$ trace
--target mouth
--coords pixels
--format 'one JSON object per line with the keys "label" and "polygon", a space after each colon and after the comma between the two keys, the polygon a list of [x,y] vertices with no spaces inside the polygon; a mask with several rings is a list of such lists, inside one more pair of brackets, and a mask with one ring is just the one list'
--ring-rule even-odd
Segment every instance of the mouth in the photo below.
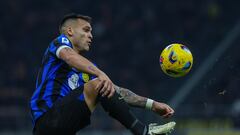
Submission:
{"label": "mouth", "polygon": [[90,46],[92,42],[93,41],[89,41],[86,43]]}

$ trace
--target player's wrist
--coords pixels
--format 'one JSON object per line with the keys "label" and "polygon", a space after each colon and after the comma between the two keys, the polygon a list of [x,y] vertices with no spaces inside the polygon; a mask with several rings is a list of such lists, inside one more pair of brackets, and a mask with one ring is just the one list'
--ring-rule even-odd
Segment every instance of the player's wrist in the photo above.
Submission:
{"label": "player's wrist", "polygon": [[154,109],[153,108],[153,105],[155,101],[149,98],[148,97],[145,107],[145,109],[150,110]]}
{"label": "player's wrist", "polygon": [[97,77],[101,76],[105,74],[104,72],[97,68],[96,69],[95,74]]}

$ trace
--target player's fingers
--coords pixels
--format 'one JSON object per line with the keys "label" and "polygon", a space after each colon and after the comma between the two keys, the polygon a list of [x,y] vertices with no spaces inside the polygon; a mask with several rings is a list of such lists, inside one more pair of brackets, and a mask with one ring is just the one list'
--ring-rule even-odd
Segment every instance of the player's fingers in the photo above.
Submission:
{"label": "player's fingers", "polygon": [[164,112],[166,113],[170,111],[168,106],[166,105],[164,105],[163,109],[163,113]]}
{"label": "player's fingers", "polygon": [[115,91],[114,87],[112,86],[110,93],[109,92],[108,98],[110,98],[114,95]]}
{"label": "player's fingers", "polygon": [[167,106],[168,110],[168,112],[173,114],[174,112],[174,110],[169,106]]}
{"label": "player's fingers", "polygon": [[167,106],[168,112],[172,112],[171,108],[169,106],[168,108]]}
{"label": "player's fingers", "polygon": [[166,118],[168,114],[169,113],[166,113],[160,116],[164,117],[162,118]]}
{"label": "player's fingers", "polygon": [[100,90],[103,85],[103,81],[98,81],[100,82],[96,85],[95,89],[98,91]]}
{"label": "player's fingers", "polygon": [[166,106],[166,111],[168,112],[172,112],[171,106],[170,108],[167,104]]}
{"label": "player's fingers", "polygon": [[174,114],[172,113],[173,112],[169,113],[168,117],[170,117]]}
{"label": "player's fingers", "polygon": [[172,115],[169,114],[164,117],[165,118],[170,118]]}
{"label": "player's fingers", "polygon": [[108,82],[108,85],[107,90],[110,91],[111,91],[111,85],[112,87],[111,82]]}
{"label": "player's fingers", "polygon": [[167,106],[165,109],[165,113],[162,115],[165,119],[171,112],[171,111]]}
{"label": "player's fingers", "polygon": [[174,112],[170,107],[169,110],[165,116],[165,118],[168,118],[172,116]]}
{"label": "player's fingers", "polygon": [[171,108],[169,109],[172,111],[170,111],[173,115],[174,111],[172,108]]}
{"label": "player's fingers", "polygon": [[167,113],[170,115],[173,115],[173,112],[171,110]]}
{"label": "player's fingers", "polygon": [[103,97],[107,95],[110,91],[110,88],[109,83],[110,82],[106,81],[104,86],[105,88],[105,90],[101,93]]}
{"label": "player's fingers", "polygon": [[162,117],[167,118],[167,116],[170,114],[167,113],[163,115],[162,116]]}
{"label": "player's fingers", "polygon": [[110,92],[111,91],[106,90],[102,95],[103,97],[107,96]]}
{"label": "player's fingers", "polygon": [[107,88],[102,95],[104,98],[106,96],[111,92],[109,88]]}
{"label": "player's fingers", "polygon": [[106,81],[104,79],[103,85],[100,91],[101,94],[105,92],[106,91],[108,86],[106,85],[108,85]]}
{"label": "player's fingers", "polygon": [[170,112],[168,112],[163,115],[164,118],[168,118],[172,116],[173,114]]}
{"label": "player's fingers", "polygon": [[109,96],[109,95],[111,92],[111,85],[112,87],[111,82],[108,83],[108,88],[107,89],[108,93],[105,95],[103,96]]}

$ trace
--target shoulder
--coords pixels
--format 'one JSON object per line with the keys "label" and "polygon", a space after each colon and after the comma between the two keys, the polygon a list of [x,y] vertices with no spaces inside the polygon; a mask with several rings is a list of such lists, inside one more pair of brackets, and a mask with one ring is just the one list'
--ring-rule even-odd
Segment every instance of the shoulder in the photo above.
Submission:
{"label": "shoulder", "polygon": [[73,47],[69,39],[63,34],[61,34],[61,35],[57,37],[51,42],[49,48],[48,46],[48,51],[54,55],[56,55],[58,58],[59,53],[62,49],[67,47],[69,48],[73,48]]}
{"label": "shoulder", "polygon": [[70,41],[67,37],[68,36],[66,36],[63,34],[62,34],[53,40],[53,44],[57,45],[55,46],[66,45],[72,47],[72,45]]}

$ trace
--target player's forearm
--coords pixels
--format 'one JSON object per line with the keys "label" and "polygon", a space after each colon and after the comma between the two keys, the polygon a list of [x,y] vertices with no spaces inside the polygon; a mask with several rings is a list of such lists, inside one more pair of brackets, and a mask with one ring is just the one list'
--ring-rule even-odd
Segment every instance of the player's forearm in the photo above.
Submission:
{"label": "player's forearm", "polygon": [[134,93],[128,89],[120,87],[119,87],[115,85],[114,87],[117,93],[120,94],[120,95],[125,102],[130,105],[136,107],[144,108],[146,107],[147,99],[148,98],[144,97],[138,95]]}
{"label": "player's forearm", "polygon": [[73,57],[67,61],[68,64],[73,67],[80,71],[90,74],[98,76],[101,72],[101,71],[90,62],[88,60],[81,56],[77,56],[76,58],[75,56]]}
{"label": "player's forearm", "polygon": [[[103,73],[102,71],[95,66],[94,67],[93,63],[89,61],[89,60],[73,51],[72,49],[68,48],[64,48],[60,54],[60,57],[70,66],[75,68],[80,71],[90,74],[98,76],[102,73]],[[65,53],[66,52],[68,53]]]}

